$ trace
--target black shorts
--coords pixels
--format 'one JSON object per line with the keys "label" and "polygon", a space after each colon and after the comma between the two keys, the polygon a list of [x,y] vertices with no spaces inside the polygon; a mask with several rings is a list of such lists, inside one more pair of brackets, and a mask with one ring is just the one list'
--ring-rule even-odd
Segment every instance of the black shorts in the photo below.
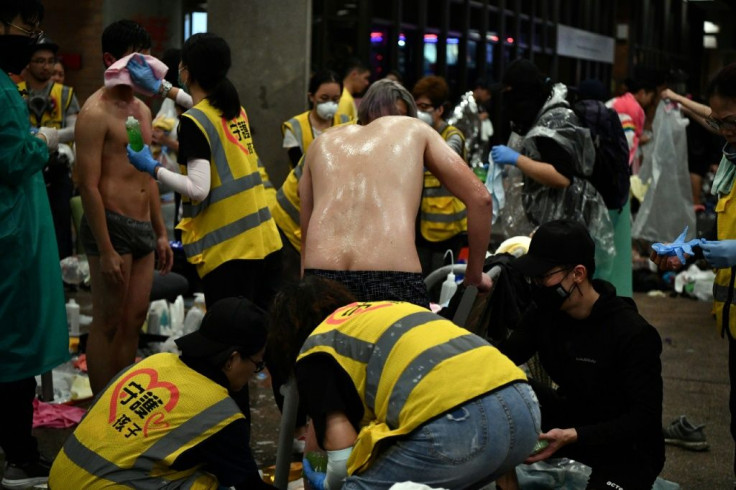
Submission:
{"label": "black shorts", "polygon": [[[119,255],[131,254],[136,259],[147,255],[155,250],[157,239],[151,223],[139,221],[105,209],[108,232],[114,249]],[[84,214],[80,224],[79,238],[87,255],[99,256],[100,252],[96,241]]]}
{"label": "black shorts", "polygon": [[305,275],[315,275],[340,282],[348,288],[359,301],[400,301],[412,303],[425,308],[429,308],[429,297],[421,273],[416,273],[393,271],[342,271],[318,269],[305,269]]}

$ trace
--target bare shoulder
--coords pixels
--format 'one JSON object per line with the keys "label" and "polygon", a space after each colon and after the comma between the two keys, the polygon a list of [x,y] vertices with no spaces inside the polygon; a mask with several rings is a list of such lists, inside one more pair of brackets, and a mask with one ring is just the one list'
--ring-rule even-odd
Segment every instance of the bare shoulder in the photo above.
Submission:
{"label": "bare shoulder", "polygon": [[75,127],[75,135],[91,131],[98,132],[106,128],[110,110],[104,98],[102,97],[103,91],[99,89],[85,101],[78,115]]}

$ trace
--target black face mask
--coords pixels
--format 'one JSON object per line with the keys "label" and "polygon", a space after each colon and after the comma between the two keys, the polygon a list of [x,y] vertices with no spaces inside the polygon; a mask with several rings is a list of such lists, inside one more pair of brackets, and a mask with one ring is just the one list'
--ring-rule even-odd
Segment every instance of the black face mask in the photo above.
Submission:
{"label": "black face mask", "polygon": [[32,38],[26,36],[12,35],[0,35],[0,68],[7,73],[19,74],[28,63],[31,55],[31,47],[34,42]]}
{"label": "black face mask", "polygon": [[534,301],[539,309],[545,311],[558,311],[562,305],[570,296],[576,285],[573,285],[569,290],[565,290],[561,283],[570,271],[568,271],[561,281],[555,285],[549,286],[533,285],[531,293],[533,301]]}
{"label": "black face mask", "polygon": [[517,89],[513,89],[503,93],[502,100],[502,111],[505,118],[511,122],[512,129],[519,134],[524,135],[530,130],[542,105],[539,100],[539,96],[528,90],[522,91]]}

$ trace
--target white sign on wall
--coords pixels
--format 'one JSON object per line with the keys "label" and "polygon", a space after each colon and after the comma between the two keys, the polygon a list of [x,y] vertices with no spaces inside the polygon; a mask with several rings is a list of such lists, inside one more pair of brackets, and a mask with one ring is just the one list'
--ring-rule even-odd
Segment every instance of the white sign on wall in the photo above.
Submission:
{"label": "white sign on wall", "polygon": [[609,63],[613,65],[614,59],[614,38],[567,26],[558,24],[557,29],[557,54],[576,58]]}

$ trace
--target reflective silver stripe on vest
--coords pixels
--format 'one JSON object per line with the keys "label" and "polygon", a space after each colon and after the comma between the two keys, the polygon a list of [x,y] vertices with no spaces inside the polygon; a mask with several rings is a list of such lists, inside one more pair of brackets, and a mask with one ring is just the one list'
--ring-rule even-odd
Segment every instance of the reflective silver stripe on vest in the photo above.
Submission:
{"label": "reflective silver stripe on vest", "polygon": [[367,363],[371,356],[375,344],[364,341],[345,334],[337,330],[331,330],[331,331],[315,335],[308,337],[302,347],[301,352],[305,352],[317,346],[332,346],[339,355],[344,356],[362,363]]}
{"label": "reflective silver stripe on vest", "polygon": [[[728,293],[729,289],[728,286],[719,285],[714,283],[713,288],[713,294],[714,300],[719,302],[724,303],[728,300]],[[731,303],[736,305],[736,295],[733,296]]]}
{"label": "reflective silver stripe on vest", "polygon": [[82,444],[72,432],[64,445],[63,451],[71,461],[85,471],[97,477],[106,479],[121,485],[142,490],[168,488],[190,488],[199,475],[195,473],[186,480],[187,485],[183,486],[181,481],[174,481],[150,476],[151,470],[167,456],[207,430],[216,426],[239,411],[233,400],[228,397],[199,413],[180,426],[170,432],[137,458],[132,467],[128,469],[122,468],[100,456]]}
{"label": "reflective silver stripe on vest", "polygon": [[365,400],[366,406],[375,412],[375,401],[378,387],[387,358],[402,335],[414,328],[432,321],[438,320],[438,317],[430,312],[416,312],[402,318],[389,327],[381,336],[376,343],[373,355],[368,362],[366,369],[366,377]]}
{"label": "reflective silver stripe on vest", "polygon": [[441,187],[425,187],[422,192],[423,197],[455,197],[452,193],[444,187],[440,186]]}
{"label": "reflective silver stripe on vest", "polygon": [[451,214],[427,213],[421,213],[422,220],[426,222],[433,222],[450,223],[459,221],[467,217],[467,208],[459,212]]}
{"label": "reflective silver stripe on vest", "polygon": [[[291,202],[286,196],[283,190],[283,186],[277,191],[277,195],[276,197],[277,201],[281,207],[296,224],[300,224],[300,211]],[[303,156],[298,165],[293,170],[294,175],[298,184],[303,172]]]}
{"label": "reflective silver stripe on vest", "polygon": [[[265,173],[268,174],[265,170],[265,166],[259,156],[257,159],[257,165],[259,168],[263,168]],[[263,184],[265,188],[274,188],[273,184],[269,181],[271,180],[266,180]]]}
{"label": "reflective silver stripe on vest", "polygon": [[288,121],[291,125],[291,129],[298,143],[302,153],[304,153],[303,142],[303,135],[301,126],[297,118],[293,118]]}
{"label": "reflective silver stripe on vest", "polygon": [[221,227],[209,233],[199,240],[191,243],[183,245],[187,257],[191,257],[200,254],[206,249],[210,248],[236,236],[258,227],[262,223],[271,219],[269,208],[265,207],[260,209],[256,212]]}
{"label": "reflective silver stripe on vest", "polygon": [[340,114],[339,116],[340,120],[340,124],[345,123],[350,121],[350,116],[345,114]]}
{"label": "reflective silver stripe on vest", "polygon": [[399,418],[406,401],[417,384],[438,364],[446,360],[474,349],[489,345],[481,338],[471,333],[463,336],[454,338],[442,344],[431,347],[415,358],[404,370],[395,384],[389,399],[385,423],[392,429],[399,427]]}
{"label": "reflective silver stripe on vest", "polygon": [[204,112],[195,108],[193,108],[184,113],[199,122],[207,134],[209,140],[212,160],[215,164],[221,181],[223,184],[227,181],[234,180],[228,164],[224,148],[220,139],[219,134],[211,121]]}
{"label": "reflective silver stripe on vest", "polygon": [[219,186],[211,189],[206,198],[198,204],[194,204],[190,201],[182,204],[182,212],[184,217],[192,218],[197,216],[209,206],[215,203],[251,189],[262,183],[261,178],[258,172],[255,172],[237,179],[224,182]]}
{"label": "reflective silver stripe on vest", "polygon": [[291,202],[286,196],[282,188],[277,191],[276,199],[281,208],[285,211],[291,220],[298,224],[300,223],[300,212]]}

